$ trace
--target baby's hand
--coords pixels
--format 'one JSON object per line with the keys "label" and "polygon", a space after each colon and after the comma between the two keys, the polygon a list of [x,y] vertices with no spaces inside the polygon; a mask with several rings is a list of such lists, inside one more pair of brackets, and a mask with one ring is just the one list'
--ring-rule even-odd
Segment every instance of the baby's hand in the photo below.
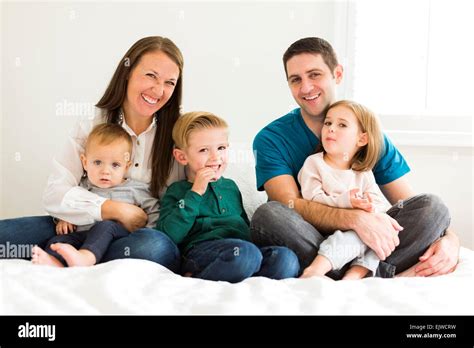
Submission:
{"label": "baby's hand", "polygon": [[369,193],[365,192],[362,196],[359,192],[358,188],[350,190],[349,195],[350,193],[350,200],[352,207],[356,209],[360,209],[369,212],[374,212],[374,207],[372,203],[372,199]]}
{"label": "baby's hand", "polygon": [[60,219],[56,226],[56,232],[58,235],[67,234],[71,232],[74,232],[76,228],[76,225],[74,225],[68,222],[61,220]]}
{"label": "baby's hand", "polygon": [[197,171],[194,183],[192,187],[192,191],[194,191],[202,196],[206,192],[209,182],[216,178],[216,173],[212,168],[206,167],[203,168]]}

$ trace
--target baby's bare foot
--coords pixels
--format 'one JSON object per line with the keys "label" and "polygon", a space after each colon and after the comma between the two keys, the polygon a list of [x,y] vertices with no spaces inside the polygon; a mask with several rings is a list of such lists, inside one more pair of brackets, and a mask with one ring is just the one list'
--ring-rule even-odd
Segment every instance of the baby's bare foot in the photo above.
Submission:
{"label": "baby's bare foot", "polygon": [[43,265],[47,265],[57,267],[64,267],[62,263],[56,258],[54,256],[50,255],[43,250],[39,247],[35,245],[32,249],[32,263],[34,264]]}
{"label": "baby's bare foot", "polygon": [[56,243],[51,245],[51,249],[58,253],[64,258],[66,262],[69,267],[78,266],[91,266],[96,263],[96,259],[94,255],[89,251],[84,249],[78,250],[71,245],[63,243]]}

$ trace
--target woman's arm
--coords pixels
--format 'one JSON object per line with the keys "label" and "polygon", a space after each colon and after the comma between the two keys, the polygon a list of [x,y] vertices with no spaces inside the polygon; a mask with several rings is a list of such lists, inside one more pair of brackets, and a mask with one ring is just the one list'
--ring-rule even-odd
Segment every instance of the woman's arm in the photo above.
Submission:
{"label": "woman's arm", "polygon": [[91,120],[85,119],[77,122],[66,143],[61,154],[53,160],[53,170],[48,179],[47,185],[43,195],[43,204],[46,212],[55,217],[76,225],[86,225],[103,220],[117,220],[130,230],[142,227],[146,224],[146,215],[141,209],[130,204],[110,201],[79,186],[83,173],[83,169],[79,154],[83,153],[87,137],[94,126],[103,121],[99,118]]}
{"label": "woman's arm", "polygon": [[[78,186],[80,182],[83,172],[82,164],[80,160],[80,155],[84,150],[85,141],[93,126],[94,120],[81,120],[74,127],[62,151],[61,155],[54,158],[52,172],[48,179],[47,185],[43,195],[43,204],[45,209],[50,215],[77,225],[84,225],[93,223],[97,220],[102,220],[101,215],[101,206],[105,199]],[[70,204],[65,204],[65,199]],[[74,205],[77,201],[78,205]]]}

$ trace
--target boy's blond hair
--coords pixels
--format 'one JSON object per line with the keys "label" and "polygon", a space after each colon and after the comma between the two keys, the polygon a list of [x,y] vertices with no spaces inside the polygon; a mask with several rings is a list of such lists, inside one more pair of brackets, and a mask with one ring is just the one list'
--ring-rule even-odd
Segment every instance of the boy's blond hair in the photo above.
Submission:
{"label": "boy's blond hair", "polygon": [[[376,164],[381,154],[383,146],[383,137],[378,119],[374,112],[365,106],[350,100],[340,100],[330,105],[326,112],[326,116],[330,109],[339,106],[345,107],[351,110],[355,114],[360,129],[362,133],[367,133],[368,144],[359,149],[359,151],[354,156],[352,163],[352,169],[358,171],[363,171],[372,170]],[[316,152],[324,151],[321,141]]]}
{"label": "boy's blond hair", "polygon": [[221,128],[227,129],[228,125],[225,120],[209,112],[201,111],[195,111],[183,114],[176,122],[173,128],[172,137],[175,144],[175,147],[182,150],[188,148],[190,135],[193,131],[202,129]]}
{"label": "boy's blond hair", "polygon": [[95,126],[88,136],[85,149],[88,149],[92,142],[96,142],[101,145],[108,145],[116,141],[120,140],[126,142],[129,148],[129,152],[131,153],[133,148],[133,144],[131,136],[118,124],[106,123]]}

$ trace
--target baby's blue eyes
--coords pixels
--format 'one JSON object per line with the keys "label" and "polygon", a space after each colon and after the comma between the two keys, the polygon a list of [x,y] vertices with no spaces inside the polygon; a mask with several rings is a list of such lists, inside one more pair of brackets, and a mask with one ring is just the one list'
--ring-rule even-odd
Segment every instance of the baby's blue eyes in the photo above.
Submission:
{"label": "baby's blue eyes", "polygon": [[[98,160],[94,160],[93,163],[93,164],[97,166],[101,166],[102,165],[102,161]],[[112,165],[112,167],[116,169],[116,168],[120,168],[121,166],[121,164],[117,162],[114,162]]]}

